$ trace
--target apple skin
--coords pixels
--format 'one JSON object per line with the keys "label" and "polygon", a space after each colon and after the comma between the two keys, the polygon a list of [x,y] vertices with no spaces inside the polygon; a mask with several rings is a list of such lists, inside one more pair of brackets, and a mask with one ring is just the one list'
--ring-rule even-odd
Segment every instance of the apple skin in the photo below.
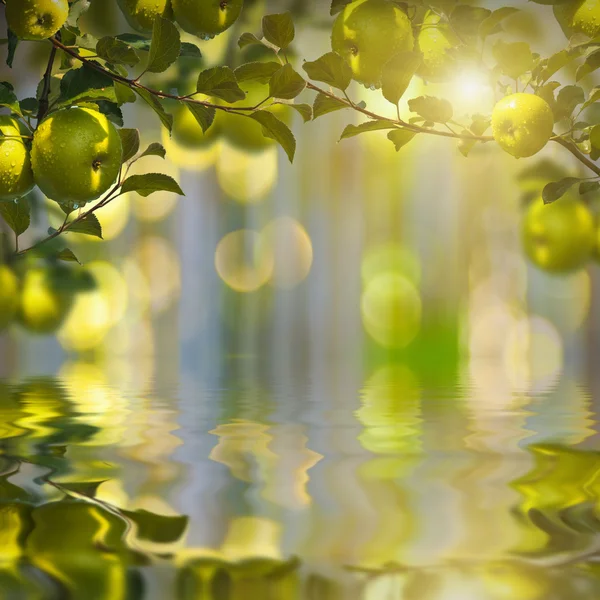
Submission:
{"label": "apple skin", "polygon": [[517,158],[523,158],[533,156],[543,149],[552,135],[554,120],[553,112],[547,102],[541,98],[532,94],[516,93],[504,98],[497,103],[492,114],[492,130],[494,139],[506,152]]}
{"label": "apple skin", "polygon": [[228,29],[238,18],[243,7],[243,0],[171,0],[176,21],[184,31],[202,38],[213,37]]}
{"label": "apple skin", "polygon": [[173,15],[170,0],[118,0],[119,7],[130,25],[136,30],[146,32],[152,31],[155,18],[159,16],[169,19],[173,19]]}
{"label": "apple skin", "polygon": [[553,10],[556,18],[567,38],[577,33],[586,35],[590,37],[595,37],[600,31],[600,0],[572,0],[564,3],[554,5]]}
{"label": "apple skin", "polygon": [[23,124],[13,117],[3,114],[0,118],[0,131],[3,137],[0,138],[0,202],[18,199],[31,191],[35,185],[31,163],[30,152],[25,139],[17,136],[30,136],[31,134]]}
{"label": "apple skin", "polygon": [[47,197],[73,209],[80,207],[104,194],[116,180],[120,170],[122,161],[122,148],[121,139],[115,127],[102,113],[86,108],[75,107],[60,110],[49,115],[39,126],[34,135],[31,158],[35,180],[41,190]]}
{"label": "apple skin", "polygon": [[396,54],[403,51],[411,51],[414,47],[414,39],[410,21],[405,13],[396,5],[388,0],[357,0],[345,7],[334,22],[331,41],[333,50],[342,56],[350,66],[355,80],[369,87],[379,87],[381,83],[381,72],[384,65]]}
{"label": "apple skin", "polygon": [[66,22],[69,12],[68,0],[6,0],[6,19],[8,26],[15,35],[21,39],[28,40],[44,40],[54,35]]}
{"label": "apple skin", "polygon": [[575,196],[567,195],[546,206],[540,197],[529,205],[522,226],[522,236],[525,253],[536,266],[551,273],[562,273],[576,270],[584,266],[593,253],[596,241],[596,229],[593,215],[587,205]]}

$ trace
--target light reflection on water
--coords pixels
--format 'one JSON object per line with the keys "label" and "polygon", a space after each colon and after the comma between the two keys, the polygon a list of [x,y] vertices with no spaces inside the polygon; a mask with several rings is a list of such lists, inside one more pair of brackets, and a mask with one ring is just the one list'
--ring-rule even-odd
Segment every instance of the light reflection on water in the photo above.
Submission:
{"label": "light reflection on water", "polygon": [[403,365],[376,369],[362,389],[342,401],[312,384],[260,385],[243,380],[212,390],[190,383],[170,392],[138,394],[135,390],[119,390],[95,379],[93,369],[66,370],[60,379],[33,379],[0,383],[0,599],[235,599],[240,598],[406,600],[593,600],[600,596],[600,516],[600,462],[596,420],[589,392],[572,382],[558,380],[550,391],[533,395],[516,393],[502,401],[459,383],[452,387],[426,387]]}

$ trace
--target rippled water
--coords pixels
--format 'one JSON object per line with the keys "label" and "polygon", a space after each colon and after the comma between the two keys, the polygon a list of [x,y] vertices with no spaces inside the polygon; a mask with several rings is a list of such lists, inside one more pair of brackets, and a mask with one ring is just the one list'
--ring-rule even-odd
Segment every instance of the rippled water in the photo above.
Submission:
{"label": "rippled water", "polygon": [[343,383],[330,387],[301,382],[282,388],[234,381],[222,389],[204,389],[192,384],[161,394],[106,387],[83,371],[66,379],[43,378],[0,383],[0,599],[162,600],[261,599],[470,600],[594,600],[600,597],[600,455],[593,399],[583,386],[560,380],[544,393],[501,395],[461,385],[427,388],[399,364],[378,369],[359,390]]}

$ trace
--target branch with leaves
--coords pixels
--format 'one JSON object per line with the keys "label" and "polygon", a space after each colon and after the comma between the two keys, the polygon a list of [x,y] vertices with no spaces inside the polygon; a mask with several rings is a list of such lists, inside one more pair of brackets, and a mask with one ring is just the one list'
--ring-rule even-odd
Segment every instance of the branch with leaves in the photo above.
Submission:
{"label": "branch with leaves", "polygon": [[[578,183],[582,194],[600,189],[600,168],[595,162],[600,156],[600,125],[580,120],[600,101],[600,87],[587,92],[579,85],[563,85],[552,79],[560,70],[577,63],[576,78],[578,82],[590,77],[600,65],[600,39],[575,32],[564,49],[546,59],[534,53],[526,42],[505,42],[502,24],[519,12],[516,7],[505,6],[495,10],[459,4],[444,5],[390,0],[370,0],[360,5],[348,0],[333,0],[330,14],[339,20],[357,10],[355,39],[361,39],[359,11],[393,11],[397,23],[405,23],[404,40],[377,69],[377,79],[370,84],[394,107],[395,117],[377,113],[364,102],[352,100],[355,79],[366,83],[352,58],[355,42],[337,42],[334,22],[334,49],[315,60],[303,61],[301,71],[294,67],[295,24],[291,12],[263,16],[260,35],[243,32],[237,43],[242,55],[258,47],[260,59],[202,69],[202,54],[196,45],[182,41],[176,22],[157,13],[150,33],[128,33],[96,39],[81,30],[78,22],[90,4],[85,0],[70,2],[68,17],[60,29],[47,38],[50,45],[48,62],[36,97],[19,100],[11,82],[0,83],[0,106],[4,107],[35,136],[38,125],[57,111],[85,105],[101,112],[119,129],[124,149],[122,174],[139,148],[139,133],[123,128],[122,105],[140,100],[154,111],[163,126],[172,134],[174,118],[169,109],[176,105],[187,108],[206,135],[222,112],[255,121],[265,137],[275,140],[293,162],[297,142],[285,119],[275,109],[279,106],[295,111],[307,122],[346,108],[365,119],[357,124],[349,124],[341,133],[341,139],[383,130],[398,151],[420,134],[455,139],[464,157],[480,144],[497,142],[504,147],[497,127],[490,132],[494,114],[474,114],[461,122],[447,98],[424,95],[407,100],[408,115],[400,108],[414,78],[448,81],[465,65],[483,74],[496,97],[527,93],[545,101],[553,121],[546,140],[558,143],[594,176],[570,176],[548,184],[543,192],[544,201],[553,202]],[[126,192],[182,191],[174,181],[149,174],[119,180],[96,204],[72,217],[73,206],[53,197],[66,214],[65,223],[28,248],[16,251],[20,256],[68,232],[98,234],[97,228],[87,226],[96,218],[94,213]],[[196,72],[194,90],[159,90],[147,80],[174,69],[180,73]],[[13,206],[0,202],[5,219],[19,222],[15,215],[27,210],[27,200],[20,200]],[[9,29],[7,62],[12,65],[20,41]],[[244,87],[258,85],[265,89],[262,99],[248,103]],[[442,54],[432,63],[430,37],[443,39]],[[387,44],[385,40],[364,40],[362,60],[366,63],[370,44]],[[316,94],[310,103],[297,101],[307,91]],[[516,133],[505,149],[517,155],[509,146],[518,142]],[[24,221],[16,230],[17,243]]]}

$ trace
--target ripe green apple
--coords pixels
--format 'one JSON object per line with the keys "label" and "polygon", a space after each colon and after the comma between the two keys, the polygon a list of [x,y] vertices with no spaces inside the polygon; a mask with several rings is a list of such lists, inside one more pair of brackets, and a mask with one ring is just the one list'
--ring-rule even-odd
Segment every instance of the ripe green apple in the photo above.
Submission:
{"label": "ripe green apple", "polygon": [[56,285],[52,280],[52,274],[47,270],[39,268],[27,270],[23,279],[17,317],[24,328],[33,333],[40,334],[50,334],[57,330],[63,322],[71,309],[73,299],[72,294]]}
{"label": "ripe green apple", "polygon": [[176,21],[184,31],[202,38],[209,38],[221,33],[226,30],[236,21],[240,14],[243,6],[243,0],[172,0],[173,9]]}
{"label": "ripe green apple", "polygon": [[68,0],[6,0],[6,18],[8,26],[18,38],[29,40],[44,40],[54,35],[64,25],[69,13]]}
{"label": "ripe green apple", "polygon": [[532,94],[516,93],[504,98],[497,103],[492,113],[492,131],[494,139],[506,152],[517,158],[531,157],[544,148],[552,135],[554,120],[553,112],[547,102],[541,98]]}
{"label": "ripe green apple", "polygon": [[574,195],[567,195],[546,206],[541,197],[529,205],[523,221],[522,230],[523,243],[526,254],[535,265],[544,270],[557,273],[570,271],[582,267],[590,257],[594,249],[596,235],[594,218],[588,206]]}
{"label": "ripe green apple", "polygon": [[434,12],[429,11],[424,18],[422,27],[417,39],[419,49],[423,55],[423,63],[418,72],[424,79],[434,82],[440,82],[447,81],[452,74],[456,61],[449,51],[461,42],[447,23],[440,23],[441,17]]}
{"label": "ripe green apple", "polygon": [[395,4],[388,0],[357,0],[345,7],[335,20],[332,33],[332,49],[343,57],[351,67],[354,79],[368,86],[380,86],[382,67],[398,52],[414,50],[414,39],[410,21],[405,13]]}
{"label": "ripe green apple", "polygon": [[66,108],[51,114],[40,124],[34,135],[32,151],[32,163],[35,180],[42,192],[49,198],[73,208],[81,207],[88,202],[96,199],[106,192],[116,179],[120,171],[122,160],[122,146],[120,137],[115,127],[102,113],[86,108]]}
{"label": "ripe green apple", "polygon": [[600,31],[600,0],[571,0],[571,1],[554,5],[554,11],[555,17],[561,26],[566,36],[570,38],[574,34],[578,33],[586,35],[590,37],[595,37]]}
{"label": "ripe green apple", "polygon": [[30,152],[25,139],[18,136],[29,136],[30,134],[26,127],[13,117],[3,114],[0,118],[0,131],[4,137],[0,137],[0,202],[18,199],[31,191],[35,184],[31,165]]}
{"label": "ripe green apple", "polygon": [[[233,145],[241,149],[253,152],[262,150],[275,144],[274,140],[264,136],[262,126],[251,118],[218,110],[217,121],[212,127],[216,125],[220,127],[226,139]],[[246,93],[246,98],[235,103],[227,105],[233,107],[240,106],[253,107],[269,96],[269,87],[256,82],[241,83],[241,87]],[[291,109],[282,104],[278,104],[271,107],[266,106],[260,110],[267,110],[284,122],[289,124],[291,120]]]}
{"label": "ripe green apple", "polygon": [[119,7],[125,16],[129,24],[135,29],[141,31],[151,31],[156,17],[160,16],[165,18],[172,19],[173,15],[170,0],[118,0]]}
{"label": "ripe green apple", "polygon": [[[179,102],[173,112],[174,120],[172,132],[173,139],[180,145],[187,148],[200,148],[208,146],[219,136],[220,120],[216,119],[205,134],[200,125],[188,108],[187,108]],[[202,99],[202,96],[195,96],[195,99]]]}
{"label": "ripe green apple", "polygon": [[6,328],[12,321],[16,314],[19,303],[19,283],[17,278],[11,269],[4,265],[0,265],[0,331]]}

